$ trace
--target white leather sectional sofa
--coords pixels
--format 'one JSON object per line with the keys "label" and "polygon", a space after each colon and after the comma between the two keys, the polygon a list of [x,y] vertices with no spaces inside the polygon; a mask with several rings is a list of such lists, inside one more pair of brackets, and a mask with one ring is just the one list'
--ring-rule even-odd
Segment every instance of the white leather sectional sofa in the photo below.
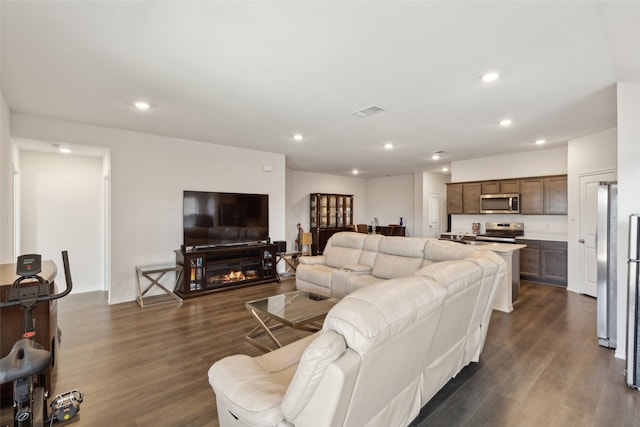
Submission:
{"label": "white leather sectional sofa", "polygon": [[[420,410],[451,378],[472,361],[478,361],[486,338],[495,292],[505,273],[504,260],[490,250],[476,250],[454,243],[422,239],[347,234],[333,235],[325,253],[325,263],[302,264],[311,267],[299,286],[328,294],[347,294],[327,315],[322,331],[270,353],[255,357],[234,354],[217,362],[209,369],[209,381],[216,395],[220,426],[316,426],[406,426],[417,416]],[[410,273],[396,278],[401,270]],[[373,251],[376,241],[379,251]]]}
{"label": "white leather sectional sofa", "polygon": [[310,291],[318,294],[340,298],[362,287],[390,279],[412,275],[422,267],[438,262],[464,258],[474,252],[474,248],[457,243],[425,238],[391,237],[373,234],[366,234],[351,232],[340,232],[330,238],[321,256],[300,257],[296,273],[296,288]]}

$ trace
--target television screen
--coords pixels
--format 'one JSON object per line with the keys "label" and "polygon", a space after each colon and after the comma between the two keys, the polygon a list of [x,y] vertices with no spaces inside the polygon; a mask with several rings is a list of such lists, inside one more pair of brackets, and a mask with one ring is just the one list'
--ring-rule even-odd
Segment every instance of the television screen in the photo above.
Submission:
{"label": "television screen", "polygon": [[184,191],[183,202],[183,229],[185,246],[205,246],[228,245],[268,241],[269,236],[268,195],[254,194],[210,192],[192,191]]}

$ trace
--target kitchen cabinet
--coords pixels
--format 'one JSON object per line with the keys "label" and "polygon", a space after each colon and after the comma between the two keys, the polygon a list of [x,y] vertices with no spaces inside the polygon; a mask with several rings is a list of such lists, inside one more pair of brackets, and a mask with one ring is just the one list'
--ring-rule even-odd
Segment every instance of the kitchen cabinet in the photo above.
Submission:
{"label": "kitchen cabinet", "polygon": [[517,243],[526,245],[526,247],[520,250],[520,274],[522,279],[529,280],[539,277],[540,267],[540,258],[539,241],[531,240],[524,240],[518,239]]}
{"label": "kitchen cabinet", "polygon": [[467,214],[480,213],[480,194],[482,189],[480,182],[463,182],[465,183],[447,184],[447,214]]}
{"label": "kitchen cabinet", "polygon": [[567,175],[555,176],[544,178],[544,213],[551,215],[566,215],[568,211],[568,204]]}
{"label": "kitchen cabinet", "polygon": [[546,283],[556,284],[567,287],[567,242],[545,241],[540,241],[540,276],[543,282]]}
{"label": "kitchen cabinet", "polygon": [[482,194],[511,194],[520,193],[520,180],[511,179],[513,180],[505,180],[485,181],[481,183]]}
{"label": "kitchen cabinet", "polygon": [[526,214],[535,215],[544,213],[544,178],[526,178],[521,181],[520,212],[522,214]]}
{"label": "kitchen cabinet", "polygon": [[480,205],[481,187],[481,183],[463,183],[463,214],[469,214],[480,213]]}
{"label": "kitchen cabinet", "polygon": [[447,184],[447,214],[475,214],[480,213],[480,194],[520,194],[520,213],[526,215],[566,215],[568,211],[567,206],[568,197],[567,192],[567,175],[558,175],[556,176],[532,177],[512,179],[457,183]]}
{"label": "kitchen cabinet", "polygon": [[447,184],[447,214],[463,214],[463,184],[459,183],[455,184]]}
{"label": "kitchen cabinet", "polygon": [[480,205],[481,183],[477,182],[471,183],[461,183],[447,184],[447,214],[469,214],[480,213]]}
{"label": "kitchen cabinet", "polygon": [[527,245],[527,247],[522,249],[520,253],[520,273],[521,279],[538,283],[555,285],[567,287],[567,243],[558,241],[547,241],[518,239],[518,243]]}

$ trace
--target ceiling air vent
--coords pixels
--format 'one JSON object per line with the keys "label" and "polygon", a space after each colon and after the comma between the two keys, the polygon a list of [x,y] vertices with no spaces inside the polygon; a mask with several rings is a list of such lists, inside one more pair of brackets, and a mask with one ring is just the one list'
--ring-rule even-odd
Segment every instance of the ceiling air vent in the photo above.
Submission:
{"label": "ceiling air vent", "polygon": [[367,108],[353,112],[352,114],[358,117],[367,117],[372,115],[378,113],[385,111],[383,108],[376,106],[372,106]]}

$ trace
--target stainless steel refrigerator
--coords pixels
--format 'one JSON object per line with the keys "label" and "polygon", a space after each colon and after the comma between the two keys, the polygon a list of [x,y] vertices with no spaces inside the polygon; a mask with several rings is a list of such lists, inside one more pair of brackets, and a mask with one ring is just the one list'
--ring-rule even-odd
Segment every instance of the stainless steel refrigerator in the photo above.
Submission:
{"label": "stainless steel refrigerator", "polygon": [[640,330],[639,326],[640,322],[639,301],[639,283],[640,249],[640,214],[630,214],[629,235],[628,264],[628,281],[627,334],[627,349],[626,360],[627,382],[628,386],[636,389],[640,388]]}
{"label": "stainless steel refrigerator", "polygon": [[596,243],[597,269],[597,332],[599,345],[610,348],[616,348],[617,306],[617,182],[601,182],[598,187],[598,201]]}

